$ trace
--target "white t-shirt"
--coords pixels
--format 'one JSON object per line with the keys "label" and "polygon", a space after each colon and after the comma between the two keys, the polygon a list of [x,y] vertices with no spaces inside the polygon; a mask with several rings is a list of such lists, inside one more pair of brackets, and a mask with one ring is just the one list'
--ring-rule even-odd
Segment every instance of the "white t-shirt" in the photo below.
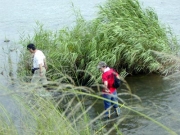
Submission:
{"label": "white t-shirt", "polygon": [[45,58],[45,56],[42,51],[38,50],[36,50],[36,51],[33,58],[33,68],[39,68],[39,64],[43,64],[41,65],[44,66],[44,61],[43,61]]}

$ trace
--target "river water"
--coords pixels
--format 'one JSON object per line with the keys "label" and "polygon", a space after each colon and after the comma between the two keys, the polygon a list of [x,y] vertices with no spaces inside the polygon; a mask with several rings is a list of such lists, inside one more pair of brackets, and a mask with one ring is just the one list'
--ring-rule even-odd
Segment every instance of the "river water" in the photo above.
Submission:
{"label": "river water", "polygon": [[[33,0],[24,2],[23,0],[0,0],[0,46],[0,63],[0,78],[1,84],[0,91],[0,95],[4,94],[5,90],[4,86],[11,86],[9,72],[11,68],[8,63],[8,57],[11,57],[12,63],[13,71],[16,71],[16,65],[18,62],[18,58],[14,56],[20,53],[18,49],[18,45],[19,37],[27,34],[32,35],[37,21],[43,24],[45,28],[52,30],[56,30],[65,27],[71,27],[74,25],[75,17],[74,18],[72,3],[74,4],[75,9],[78,9],[86,20],[90,20],[96,17],[96,14],[98,10],[96,7],[98,4],[102,4],[107,0],[90,0],[43,0],[44,1],[37,0]],[[140,103],[133,102],[132,106],[136,109],[137,105],[139,110],[139,111],[159,121],[168,127],[172,129],[178,134],[180,134],[180,130],[179,127],[180,123],[180,119],[178,111],[180,110],[180,101],[179,96],[180,94],[178,85],[174,86],[170,81],[164,80],[162,76],[156,75],[148,75],[146,76],[127,77],[126,79],[130,86],[134,94],[138,95],[141,98],[142,102]],[[160,21],[163,25],[170,26],[175,34],[179,37],[180,33],[180,26],[177,24],[180,24],[180,1],[178,0],[164,1],[166,0],[140,0],[140,3],[145,7],[150,7],[154,9],[158,16]],[[134,134],[139,135],[169,135],[164,130],[152,122],[142,117],[140,117],[135,114],[130,114],[134,117],[126,120],[118,127],[125,134],[130,135]],[[6,96],[0,96],[0,103],[10,112],[12,112],[12,117],[14,117],[14,114],[20,115],[14,102],[8,95]],[[95,112],[101,112],[103,108],[101,102],[94,108]],[[9,39],[11,42],[4,42],[5,39]],[[14,118],[15,123],[18,123],[18,119]],[[125,97],[121,97],[122,99],[127,100]],[[16,51],[10,51],[9,47],[12,50]]]}
{"label": "river water", "polygon": [[[132,92],[141,98],[141,101],[137,100],[137,98],[132,98],[129,96],[118,96],[122,99],[133,109],[150,117],[159,122],[163,124],[178,134],[180,134],[179,123],[180,125],[179,109],[180,111],[180,100],[179,98],[180,94],[179,87],[180,89],[179,82],[179,77],[175,79],[174,80],[174,75],[171,79],[169,78],[165,78],[155,74],[148,74],[150,75],[137,76],[127,77],[126,80],[131,88]],[[119,129],[121,130],[124,135],[168,135],[170,134],[157,124],[150,120],[133,112],[128,113],[128,112],[125,108],[121,108],[122,113],[122,117],[119,118],[124,118],[128,114],[129,118],[128,117],[119,125]],[[100,113],[101,112],[103,108],[102,103],[100,100],[96,107],[96,111]],[[121,90],[125,87],[121,86],[123,87],[118,90],[118,93],[124,92]],[[111,122],[113,123],[109,123],[110,127],[111,126],[115,123]],[[112,131],[112,135],[117,133],[115,132],[117,131],[113,132]]]}

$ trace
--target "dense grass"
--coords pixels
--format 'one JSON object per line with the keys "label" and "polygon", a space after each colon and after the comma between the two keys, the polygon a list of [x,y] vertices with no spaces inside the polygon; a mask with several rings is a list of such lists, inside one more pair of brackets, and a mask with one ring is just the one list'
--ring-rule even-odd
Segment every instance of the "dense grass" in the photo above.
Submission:
{"label": "dense grass", "polygon": [[[72,28],[66,28],[53,32],[44,28],[43,25],[37,22],[37,26],[33,37],[22,35],[21,42],[25,50],[28,43],[32,42],[36,44],[38,49],[43,50],[47,58],[49,68],[47,74],[49,80],[56,82],[57,86],[49,88],[59,95],[49,98],[43,98],[38,96],[37,89],[31,87],[27,84],[21,84],[22,91],[13,94],[16,101],[21,107],[22,109],[23,118],[20,117],[21,123],[20,127],[22,134],[36,134],[69,135],[73,134],[88,135],[95,134],[99,135],[110,134],[114,131],[119,134],[122,134],[119,128],[121,123],[129,115],[125,115],[109,128],[106,122],[99,120],[104,113],[97,114],[97,117],[91,117],[89,112],[97,101],[104,99],[96,93],[100,90],[99,79],[100,81],[100,74],[96,67],[98,62],[102,60],[106,61],[110,67],[114,67],[121,74],[122,78],[128,89],[129,90],[118,95],[128,95],[139,100],[137,96],[132,94],[129,87],[123,78],[128,74],[149,73],[153,72],[166,74],[179,68],[179,65],[174,67],[174,63],[178,63],[177,53],[179,50],[177,44],[176,39],[169,29],[160,24],[157,16],[152,9],[142,9],[137,0],[110,0],[99,8],[99,13],[96,19],[89,22],[85,21],[81,15],[77,14],[77,18],[76,25]],[[2,135],[9,134],[19,134],[19,130],[15,125],[9,114],[3,106],[1,106],[2,113],[1,113],[0,117],[2,121],[0,123],[1,127],[0,132]],[[24,82],[29,82],[31,59],[29,52],[23,50],[21,54],[21,61],[19,62],[18,69],[19,79]],[[176,134],[176,133],[164,125],[153,119],[135,110],[129,106],[120,98],[118,100],[125,104],[118,104],[128,112],[133,112],[153,122],[171,134]],[[92,102],[90,106],[87,106],[85,101],[90,98]],[[92,86],[90,87],[82,87],[81,85]]]}
{"label": "dense grass", "polygon": [[[100,10],[98,19],[100,20],[101,24],[103,30],[101,35],[102,39],[104,45],[110,47],[106,50],[110,50],[111,53],[117,52],[116,57],[116,61],[121,63],[117,68],[120,66],[125,67],[129,71],[137,72],[137,73],[142,71],[147,73],[150,72],[158,72],[162,64],[156,60],[156,58],[151,55],[151,51],[154,50],[160,52],[168,53],[172,53],[176,54],[177,50],[176,41],[172,40],[170,31],[161,24],[160,24],[157,16],[155,12],[151,9],[142,9],[137,0],[134,1],[130,0],[109,0],[104,6],[100,6]],[[176,46],[174,49],[173,46]]]}
{"label": "dense grass", "polygon": [[[22,35],[21,43],[26,47],[27,43],[32,42],[36,44],[38,48],[42,50],[46,54],[49,68],[47,75],[51,81],[66,75],[71,77],[77,85],[85,85],[89,86],[93,84],[99,76],[100,74],[96,67],[98,62],[102,60],[106,61],[110,67],[114,67],[119,73],[123,72],[126,76],[128,74],[149,73],[153,72],[160,73],[164,73],[164,66],[165,61],[159,61],[152,51],[168,54],[177,55],[178,49],[177,41],[175,37],[171,32],[171,30],[159,23],[158,17],[152,9],[142,9],[137,0],[109,0],[103,5],[99,7],[99,13],[96,19],[88,22],[83,19],[81,15],[77,14],[76,24],[72,29],[66,28],[54,32],[44,29],[42,24],[38,23],[33,37]],[[28,52],[22,53],[22,60],[19,66],[21,76],[30,75],[27,66],[29,61]]]}

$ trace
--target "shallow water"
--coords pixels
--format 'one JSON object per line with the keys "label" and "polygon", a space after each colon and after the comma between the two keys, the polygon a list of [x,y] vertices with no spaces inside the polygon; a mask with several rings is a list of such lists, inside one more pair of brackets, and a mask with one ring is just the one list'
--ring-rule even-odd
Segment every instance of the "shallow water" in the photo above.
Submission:
{"label": "shallow water", "polygon": [[[179,123],[179,116],[178,111],[180,108],[179,103],[178,96],[180,93],[178,89],[180,88],[175,88],[174,90],[170,89],[175,87],[173,83],[173,81],[167,80],[162,79],[164,78],[157,75],[147,75],[149,76],[131,77],[127,78],[127,80],[131,87],[134,94],[138,95],[141,98],[142,102],[140,105],[140,108],[135,109],[137,110],[156,120],[160,122],[174,131],[179,135],[180,131],[178,127]],[[142,117],[139,117],[135,115],[135,117],[131,120],[131,124],[135,123],[137,125],[138,123],[138,127],[130,130],[132,131],[127,131],[129,135],[130,134],[136,133],[137,134],[152,134],[161,135],[170,134],[155,124],[153,122]],[[138,106],[139,108],[139,104],[132,104],[132,106]]]}
{"label": "shallow water", "polygon": [[[10,89],[12,85],[9,81],[12,79],[9,74],[8,56],[11,56],[12,62],[12,67],[15,74],[16,69],[16,65],[18,62],[18,58],[13,56],[16,56],[16,54],[20,54],[19,49],[18,43],[19,37],[28,34],[32,35],[37,21],[44,24],[44,27],[48,29],[55,30],[68,26],[69,27],[73,27],[75,19],[72,8],[70,0],[65,1],[61,0],[51,0],[37,1],[33,0],[24,2],[23,0],[16,0],[12,1],[8,0],[0,0],[0,46],[0,54],[1,52],[0,59],[0,82],[1,80],[0,95],[5,94],[4,86],[9,86]],[[131,103],[128,97],[120,97],[128,102],[133,108],[153,118],[162,123],[168,127],[172,129],[178,134],[180,134],[179,126],[180,122],[178,111],[180,110],[179,101],[180,103],[179,96],[180,96],[179,87],[175,89],[170,89],[176,87],[169,81],[165,80],[161,77],[157,75],[149,75],[145,76],[127,77],[126,79],[132,89],[133,93],[137,95],[142,99],[142,103],[134,99]],[[163,0],[140,0],[141,3],[143,3],[144,7],[152,7],[156,11],[159,18],[162,24],[170,26],[175,33],[175,34],[180,35],[180,7],[179,9],[180,1],[178,0],[165,1]],[[168,134],[166,131],[150,121],[133,113],[130,113],[132,117],[123,121],[119,128],[124,134],[151,135],[153,134],[158,135],[164,135]],[[79,9],[83,16],[88,20],[95,18],[98,10],[96,7],[98,4],[102,4],[106,0],[97,0],[99,1],[91,0],[72,0],[76,9]],[[9,95],[5,96],[0,96],[0,103],[5,106],[6,109],[13,112],[17,115],[21,115],[21,113],[15,109],[17,109],[15,104],[13,100],[11,100]],[[93,111],[93,115],[95,115],[103,110],[102,102],[100,101],[96,106]],[[18,121],[13,115],[15,123],[18,123]],[[5,39],[9,39],[11,42],[4,42]],[[16,51],[11,51],[7,48],[15,49]],[[126,111],[122,109],[122,117],[124,116],[123,112]]]}
{"label": "shallow water", "polygon": [[[136,98],[132,98],[129,96],[118,96],[126,102],[128,106],[137,111],[146,115],[163,124],[178,134],[180,134],[179,124],[180,124],[179,112],[180,108],[179,103],[180,105],[179,94],[180,96],[179,87],[175,88],[175,84],[178,84],[178,80],[174,81],[165,79],[158,75],[153,74],[144,76],[127,77],[126,80],[131,88],[133,94],[135,94],[142,100],[141,102]],[[122,112],[120,118],[126,117],[125,118],[125,119],[119,126],[119,130],[120,130],[126,135],[135,135],[133,134],[142,135],[169,135],[169,133],[164,129],[157,124],[150,120],[145,118],[142,116],[131,111],[128,112],[128,110],[124,108],[120,108]],[[103,104],[101,100],[95,107],[95,112],[101,112],[103,108]],[[118,93],[121,93],[123,88],[123,87],[118,90]],[[109,123],[109,128],[113,126],[114,123]],[[115,130],[112,134],[116,134]]]}

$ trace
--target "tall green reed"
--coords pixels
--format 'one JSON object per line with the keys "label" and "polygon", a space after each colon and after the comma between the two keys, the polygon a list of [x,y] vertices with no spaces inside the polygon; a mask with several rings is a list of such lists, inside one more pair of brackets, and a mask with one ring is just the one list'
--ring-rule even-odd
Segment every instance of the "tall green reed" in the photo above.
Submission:
{"label": "tall green reed", "polygon": [[[49,69],[47,73],[49,80],[55,80],[66,74],[66,75],[71,76],[77,85],[85,85],[90,86],[95,82],[94,78],[90,78],[92,73],[95,77],[99,79],[100,74],[96,67],[97,63],[102,60],[106,61],[110,67],[114,67],[119,73],[125,71],[130,74],[139,73],[163,72],[162,67],[164,61],[158,61],[151,52],[154,51],[163,52],[169,54],[176,55],[178,50],[177,40],[170,30],[160,23],[156,14],[152,9],[143,9],[137,0],[134,1],[130,0],[109,0],[103,5],[99,7],[99,14],[93,21],[85,21],[79,13],[76,14],[76,25],[71,28],[64,28],[55,32],[44,29],[43,25],[37,22],[37,28],[35,28],[35,32],[32,38],[28,36],[21,40],[23,45],[26,46],[30,41],[36,44],[38,49],[43,50],[47,58]],[[29,61],[26,52],[22,56],[22,61],[20,66]],[[20,70],[28,75],[30,74],[25,68],[21,67]],[[85,71],[87,72],[80,72]]]}

